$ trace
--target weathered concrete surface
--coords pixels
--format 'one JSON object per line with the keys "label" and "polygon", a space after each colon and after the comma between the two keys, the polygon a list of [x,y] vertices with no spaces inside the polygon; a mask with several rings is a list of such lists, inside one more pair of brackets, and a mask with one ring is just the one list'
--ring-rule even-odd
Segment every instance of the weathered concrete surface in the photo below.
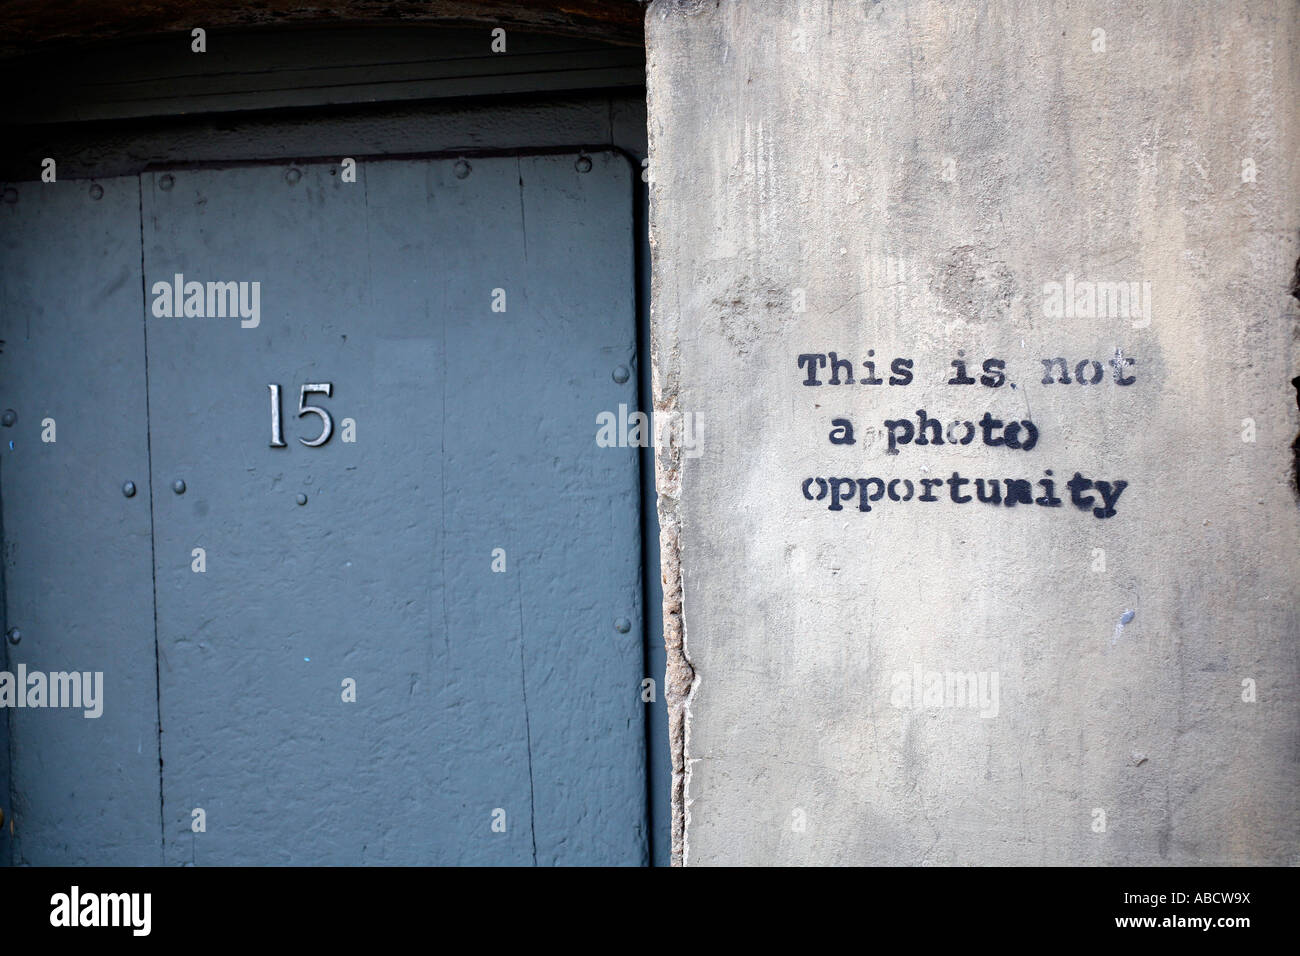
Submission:
{"label": "weathered concrete surface", "polygon": [[[647,12],[656,405],[661,415],[698,415],[699,457],[675,449],[659,456],[670,702],[678,761],[676,858],[690,864],[798,863],[985,864],[1297,863],[1297,580],[1300,533],[1291,446],[1297,431],[1297,301],[1290,296],[1298,251],[1300,7],[1294,0],[1211,2],[695,2],[656,0]],[[806,477],[1041,479],[1052,468],[1063,506],[955,503],[942,485],[934,502],[879,500],[869,512],[804,499]],[[943,420],[1031,420],[1041,432],[1034,448],[905,444],[891,457],[867,431],[921,410]],[[1149,316],[1050,317],[1045,287],[1074,282],[1135,282],[1151,291]],[[805,385],[798,354],[838,352],[863,377],[868,348],[885,378],[896,356],[915,361],[911,385]],[[971,672],[999,682],[996,715],[909,693],[915,669],[928,673]],[[1074,506],[1063,485],[1075,472],[1125,487],[1108,519]],[[1098,385],[1042,384],[1042,357],[1101,362]],[[947,384],[959,348],[978,377],[984,358],[1005,359],[1008,381],[998,387]],[[851,419],[858,443],[831,445],[831,418]]]}

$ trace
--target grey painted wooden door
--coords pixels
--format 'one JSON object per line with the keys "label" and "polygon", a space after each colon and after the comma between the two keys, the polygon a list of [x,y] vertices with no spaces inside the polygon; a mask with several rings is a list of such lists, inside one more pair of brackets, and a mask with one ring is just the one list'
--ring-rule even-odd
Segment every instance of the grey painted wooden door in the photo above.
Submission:
{"label": "grey painted wooden door", "polygon": [[155,863],[159,860],[159,800],[143,302],[140,274],[139,181],[127,178],[104,181],[94,199],[87,184],[25,184],[4,191],[0,217],[0,405],[14,415],[0,431],[0,498],[3,504],[6,639],[0,672],[77,673],[102,674],[102,714],[87,718],[89,707],[20,707],[0,694],[9,723],[10,788],[4,804],[13,826],[9,841],[14,859],[34,864]]}
{"label": "grey painted wooden door", "polygon": [[[597,447],[596,414],[635,403],[635,354],[630,167],[620,155],[598,152],[582,160],[573,155],[365,162],[347,183],[338,163],[156,172],[139,177],[137,233],[109,243],[136,252],[129,303],[94,309],[86,324],[130,328],[137,367],[106,377],[137,396],[114,427],[135,437],[138,497],[121,495],[128,463],[99,455],[87,459],[115,498],[99,504],[143,522],[133,540],[153,553],[153,573],[117,561],[122,595],[107,604],[135,609],[122,634],[152,684],[156,613],[156,700],[116,702],[109,679],[104,714],[126,705],[160,730],[148,820],[160,829],[153,857],[169,863],[644,863],[646,853],[637,449]],[[64,582],[57,543],[41,543],[36,526],[59,522],[54,490],[17,457],[6,451],[2,486],[12,619],[53,593],[43,573]],[[30,833],[19,846],[23,859],[116,861],[104,832],[72,828],[99,809],[52,791],[15,758],[13,789],[54,806],[55,832],[77,832],[92,850],[56,849]],[[31,711],[12,730],[17,752],[63,748],[70,760],[89,746],[89,731],[49,739]],[[60,630],[100,628],[106,608],[82,603]],[[25,263],[41,262],[40,243],[19,237]],[[101,563],[88,557],[80,577],[97,582]],[[6,312],[6,339],[22,340],[22,328]],[[44,642],[35,636],[11,647],[11,657]],[[54,371],[54,395],[73,384]]]}

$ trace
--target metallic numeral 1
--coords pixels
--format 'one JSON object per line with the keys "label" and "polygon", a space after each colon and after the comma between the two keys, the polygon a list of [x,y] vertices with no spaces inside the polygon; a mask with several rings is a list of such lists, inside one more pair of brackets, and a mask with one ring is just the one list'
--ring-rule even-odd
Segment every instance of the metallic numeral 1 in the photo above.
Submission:
{"label": "metallic numeral 1", "polygon": [[281,419],[281,401],[280,386],[276,384],[267,384],[270,391],[271,413],[271,436],[270,447],[279,448],[287,446],[283,439]]}

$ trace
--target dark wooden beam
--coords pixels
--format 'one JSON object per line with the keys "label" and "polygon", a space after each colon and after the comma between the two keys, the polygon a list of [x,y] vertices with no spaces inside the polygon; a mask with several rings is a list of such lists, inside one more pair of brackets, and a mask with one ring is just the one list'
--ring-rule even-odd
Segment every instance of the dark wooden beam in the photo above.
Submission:
{"label": "dark wooden beam", "polygon": [[444,23],[477,24],[597,39],[635,47],[643,43],[644,0],[435,0],[282,0],[134,0],[130,3],[113,0],[0,0],[0,58],[60,47],[170,33],[187,33],[196,26],[209,30],[295,24],[359,24]]}

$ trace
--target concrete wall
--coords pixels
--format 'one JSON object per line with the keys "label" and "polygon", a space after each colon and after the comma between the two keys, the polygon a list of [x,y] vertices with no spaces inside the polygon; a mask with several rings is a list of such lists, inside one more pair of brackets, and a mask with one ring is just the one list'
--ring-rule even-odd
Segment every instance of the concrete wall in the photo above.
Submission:
{"label": "concrete wall", "polygon": [[[647,14],[656,407],[663,422],[687,423],[658,458],[670,696],[677,764],[675,854],[686,864],[797,863],[996,864],[1297,863],[1297,576],[1300,535],[1292,445],[1298,430],[1296,266],[1300,225],[1300,5],[1293,0],[1016,2],[655,0]],[[940,421],[945,444],[901,441],[921,410]],[[953,478],[998,479],[1001,504],[962,500],[976,488]],[[1066,358],[1070,383],[1044,379],[1043,359]],[[911,359],[911,383],[890,384],[893,360]],[[827,356],[812,386],[799,355]],[[974,383],[948,385],[962,352]],[[944,479],[923,502],[921,479]]]}

